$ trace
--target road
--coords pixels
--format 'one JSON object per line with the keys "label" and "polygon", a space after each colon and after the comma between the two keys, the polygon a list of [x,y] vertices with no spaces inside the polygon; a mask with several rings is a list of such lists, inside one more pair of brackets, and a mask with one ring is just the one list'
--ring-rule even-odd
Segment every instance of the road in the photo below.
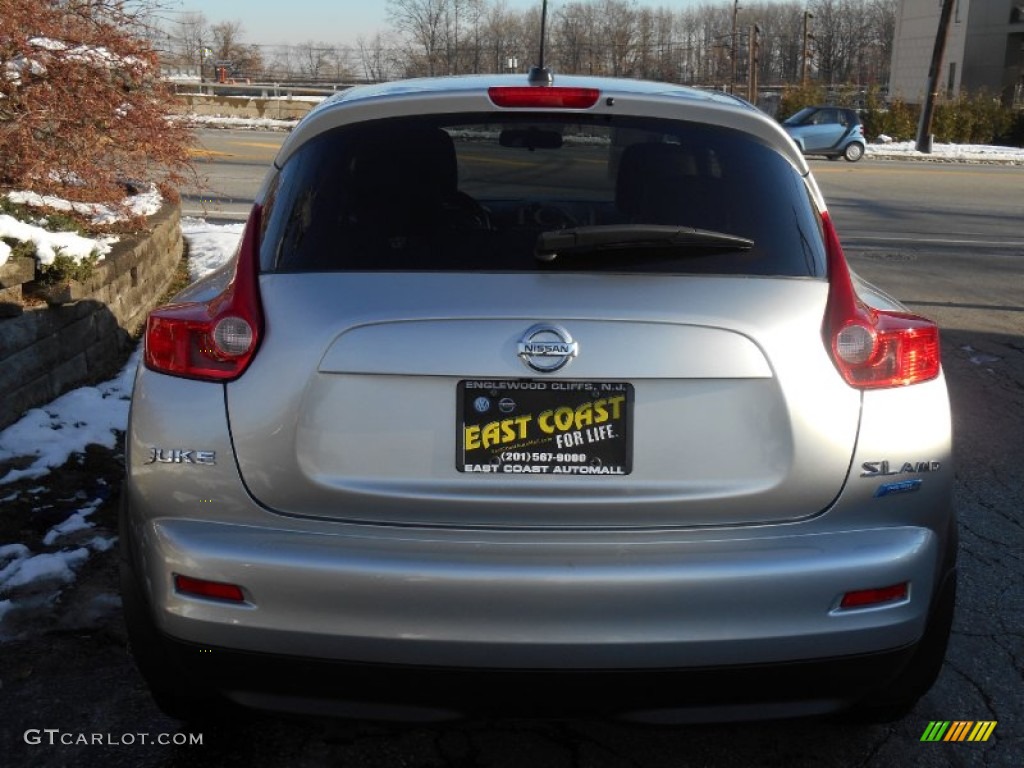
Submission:
{"label": "road", "polygon": [[[31,639],[4,647],[0,670],[0,753],[10,748],[15,765],[209,766],[232,765],[343,765],[349,768],[404,766],[509,766],[680,768],[686,766],[766,766],[844,768],[856,766],[1020,766],[1024,760],[1024,524],[1024,184],[1024,169],[864,161],[854,164],[812,161],[856,271],[939,322],[943,330],[944,366],[953,402],[962,572],[957,614],[947,662],[936,686],[903,721],[889,725],[863,725],[844,719],[668,728],[590,721],[478,721],[426,727],[260,716],[233,728],[201,730],[202,746],[99,745],[26,745],[25,729],[59,728],[65,734],[179,733],[181,726],[157,713],[125,654],[123,630],[115,615],[91,621],[62,619]],[[209,162],[203,165],[210,178],[209,217],[230,218],[240,216],[282,134],[203,131],[201,137]],[[984,743],[924,743],[919,738],[931,720],[998,720],[992,739]],[[113,582],[112,558],[81,577],[60,608],[65,612]],[[100,513],[108,528],[114,526],[110,504]],[[115,467],[117,455],[92,459]],[[200,196],[185,197],[186,210]]]}
{"label": "road", "polygon": [[183,215],[201,217],[210,220],[241,221],[247,215],[255,193],[287,134],[279,131],[251,131],[206,129],[197,131],[197,143],[193,150],[193,156],[200,176],[198,184],[188,185],[181,190]]}
{"label": "road", "polygon": [[1014,167],[865,160],[855,165],[812,160],[813,171],[825,195],[851,261],[858,272],[924,314],[934,316],[946,330],[979,328],[1011,334],[1020,332],[1024,274],[1024,169]]}

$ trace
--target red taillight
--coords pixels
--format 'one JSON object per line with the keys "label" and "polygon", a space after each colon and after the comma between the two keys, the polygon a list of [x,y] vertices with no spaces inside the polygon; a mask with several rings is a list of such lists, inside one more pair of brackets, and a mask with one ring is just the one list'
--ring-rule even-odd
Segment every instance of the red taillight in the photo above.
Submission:
{"label": "red taillight", "polygon": [[175,573],[174,578],[175,590],[179,593],[188,595],[234,602],[245,602],[242,588],[235,584],[212,581],[190,577]]}
{"label": "red taillight", "polygon": [[934,379],[940,372],[940,349],[938,328],[933,322],[912,314],[875,309],[867,306],[857,297],[843,252],[830,218],[825,214],[824,219],[830,288],[824,330],[825,341],[837,368],[849,385],[861,389],[903,386]]}
{"label": "red taillight", "polygon": [[497,107],[512,108],[547,108],[586,109],[595,105],[600,96],[600,90],[591,88],[540,86],[526,86],[524,87],[492,87],[488,89],[489,98]]}
{"label": "red taillight", "polygon": [[195,379],[225,381],[233,380],[242,374],[253,358],[263,331],[262,313],[257,283],[258,269],[258,234],[260,223],[260,206],[255,206],[250,214],[239,248],[235,265],[235,274],[224,292],[208,302],[175,304],[159,308],[150,313],[145,332],[145,365],[154,371]]}
{"label": "red taillight", "polygon": [[901,601],[905,600],[908,595],[908,583],[902,583],[885,587],[852,591],[844,594],[840,603],[840,609],[850,609]]}

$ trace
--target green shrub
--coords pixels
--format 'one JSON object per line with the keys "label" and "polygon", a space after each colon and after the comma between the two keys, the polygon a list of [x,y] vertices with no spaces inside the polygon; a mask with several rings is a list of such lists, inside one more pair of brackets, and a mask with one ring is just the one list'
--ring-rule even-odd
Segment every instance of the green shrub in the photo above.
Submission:
{"label": "green shrub", "polygon": [[826,88],[819,86],[804,86],[785,90],[781,95],[776,117],[781,122],[791,116],[804,107],[829,103]]}
{"label": "green shrub", "polygon": [[1014,119],[1013,111],[1000,104],[999,100],[984,92],[972,95],[962,94],[954,100],[944,102],[936,105],[933,120],[932,131],[937,141],[944,142],[982,144],[993,144],[1011,129]]}
{"label": "green shrub", "polygon": [[877,88],[872,88],[867,93],[861,115],[865,137],[870,141],[879,135],[888,132],[883,129],[887,108]]}
{"label": "green shrub", "polygon": [[88,232],[80,220],[71,215],[50,209],[40,209],[27,205],[14,203],[0,191],[0,214],[7,214],[21,221],[30,222],[45,219],[44,229],[54,232],[72,232],[84,236],[89,236]]}
{"label": "green shrub", "polygon": [[1009,124],[1004,134],[996,139],[997,143],[1009,146],[1024,147],[1024,108],[1011,115]]}
{"label": "green shrub", "polygon": [[[866,138],[871,141],[884,134],[896,141],[912,141],[916,139],[921,110],[921,106],[908,103],[898,96],[885,100],[876,88],[866,92],[854,87],[831,92],[820,86],[790,88],[784,92],[780,100],[777,117],[781,121],[808,105],[831,104],[860,108]],[[1024,147],[1024,111],[1015,111],[1001,105],[998,99],[983,91],[972,95],[965,93],[954,99],[937,103],[934,110],[931,131],[938,143],[1000,144]]]}
{"label": "green shrub", "polygon": [[3,242],[10,246],[11,250],[11,257],[22,257],[35,258],[35,244],[30,241],[22,241],[11,238],[2,238]]}
{"label": "green shrub", "polygon": [[84,282],[94,274],[96,264],[99,259],[99,251],[95,251],[77,263],[72,257],[58,251],[54,260],[50,265],[38,265],[37,272],[40,283],[48,286],[65,284],[70,281]]}
{"label": "green shrub", "polygon": [[920,110],[919,106],[907,104],[901,97],[894,97],[886,106],[876,94],[873,98],[869,98],[865,112],[862,116],[865,126],[865,134],[870,141],[883,134],[897,141],[907,141],[915,139]]}

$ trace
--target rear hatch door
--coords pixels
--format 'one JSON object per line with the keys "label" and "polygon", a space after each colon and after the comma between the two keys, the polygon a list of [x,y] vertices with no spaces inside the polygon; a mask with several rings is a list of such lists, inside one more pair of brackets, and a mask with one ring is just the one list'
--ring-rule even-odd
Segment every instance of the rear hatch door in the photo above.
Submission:
{"label": "rear hatch door", "polygon": [[[416,525],[564,527],[674,527],[783,522],[814,515],[827,507],[845,483],[859,426],[860,396],[841,382],[824,348],[820,331],[828,284],[818,279],[601,274],[265,274],[261,287],[267,322],[266,336],[249,372],[227,387],[227,406],[239,469],[250,492],[262,505],[281,513],[330,519]],[[548,326],[566,331],[572,341],[561,340]]]}

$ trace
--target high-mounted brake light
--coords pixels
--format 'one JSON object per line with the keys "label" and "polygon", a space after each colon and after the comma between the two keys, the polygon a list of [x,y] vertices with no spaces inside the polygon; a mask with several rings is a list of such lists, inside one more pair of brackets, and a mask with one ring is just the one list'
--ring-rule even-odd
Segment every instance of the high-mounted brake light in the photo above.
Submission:
{"label": "high-mounted brake light", "polygon": [[828,305],[823,331],[824,339],[837,368],[849,385],[861,389],[898,387],[935,379],[940,371],[939,331],[936,325],[925,318],[907,313],[875,309],[867,306],[857,297],[846,261],[832,222],[826,212],[823,218],[827,252],[829,283]]}
{"label": "high-mounted brake light", "polygon": [[194,302],[169,305],[152,311],[147,321],[145,337],[145,365],[153,371],[189,378],[212,381],[228,381],[238,378],[251,362],[262,335],[263,321],[257,282],[258,268],[258,235],[261,211],[256,205],[250,214],[239,248],[235,264],[235,274],[224,292],[207,302]]}
{"label": "high-mounted brake light", "polygon": [[591,88],[541,86],[492,87],[488,89],[489,98],[497,107],[512,108],[543,108],[588,109],[596,104],[600,96],[600,90]]}

